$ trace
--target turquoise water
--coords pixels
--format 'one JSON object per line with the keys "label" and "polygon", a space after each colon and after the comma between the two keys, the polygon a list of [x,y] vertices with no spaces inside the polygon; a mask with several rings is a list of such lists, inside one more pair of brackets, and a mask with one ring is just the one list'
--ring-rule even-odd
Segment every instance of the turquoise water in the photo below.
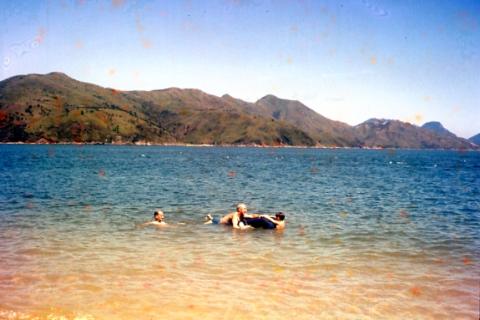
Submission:
{"label": "turquoise water", "polygon": [[[446,318],[478,319],[480,224],[480,152],[392,150],[352,150],[186,147],[0,145],[0,316],[15,318],[91,318],[146,319],[151,317],[220,319],[227,318],[301,319],[332,318],[352,319],[405,318],[432,319]],[[261,230],[235,233],[228,228],[202,224],[205,214],[221,215],[233,211],[237,202],[246,202],[250,212],[274,213],[281,210],[287,214],[287,229],[283,232]],[[136,224],[149,220],[156,208],[164,209],[169,228],[139,228]]]}

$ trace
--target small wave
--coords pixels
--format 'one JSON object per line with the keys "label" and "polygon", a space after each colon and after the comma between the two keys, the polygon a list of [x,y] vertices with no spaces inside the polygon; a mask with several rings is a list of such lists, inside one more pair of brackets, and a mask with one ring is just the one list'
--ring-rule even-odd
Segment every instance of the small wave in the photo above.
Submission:
{"label": "small wave", "polygon": [[27,249],[20,250],[16,253],[23,255],[32,256],[53,256],[59,254],[59,252],[57,252],[40,248],[31,248]]}

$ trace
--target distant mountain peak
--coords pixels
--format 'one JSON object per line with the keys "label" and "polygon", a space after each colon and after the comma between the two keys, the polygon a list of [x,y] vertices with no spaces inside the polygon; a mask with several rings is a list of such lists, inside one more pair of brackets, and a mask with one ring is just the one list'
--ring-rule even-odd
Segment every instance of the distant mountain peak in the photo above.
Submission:
{"label": "distant mountain peak", "polygon": [[68,75],[62,72],[60,72],[54,71],[56,72],[51,72],[45,75],[48,76],[55,76],[64,77],[71,78]]}
{"label": "distant mountain peak", "polygon": [[441,135],[455,135],[452,133],[443,126],[440,122],[436,121],[429,121],[431,122],[427,122],[421,126],[423,128]]}
{"label": "distant mountain peak", "polygon": [[391,122],[396,120],[394,120],[381,118],[371,118],[361,123],[356,127],[364,125],[383,126],[387,125]]}
{"label": "distant mountain peak", "polygon": [[478,146],[480,146],[480,133],[478,134],[473,136],[468,139],[471,142]]}
{"label": "distant mountain peak", "polygon": [[431,122],[426,122],[426,123],[422,125],[422,127],[429,126],[435,126],[439,127],[444,128],[442,124],[440,123],[442,122],[436,121],[429,121]]}
{"label": "distant mountain peak", "polygon": [[[58,80],[63,81],[79,81],[70,77],[66,74],[61,72],[50,72],[50,73],[43,75],[39,74],[35,76],[44,77],[47,79],[58,81]],[[27,76],[28,78],[28,75]]]}
{"label": "distant mountain peak", "polygon": [[446,130],[444,126],[443,126],[441,122],[437,121],[429,121],[431,122],[427,122],[422,125],[423,128],[432,129],[437,130],[435,129]]}
{"label": "distant mountain peak", "polygon": [[268,94],[258,100],[257,102],[263,101],[274,100],[283,100],[272,94]]}

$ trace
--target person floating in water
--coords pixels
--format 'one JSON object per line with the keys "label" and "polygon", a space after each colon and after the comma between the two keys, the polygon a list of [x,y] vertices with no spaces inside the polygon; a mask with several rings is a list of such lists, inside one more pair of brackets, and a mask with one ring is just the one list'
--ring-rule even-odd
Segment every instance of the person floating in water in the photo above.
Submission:
{"label": "person floating in water", "polygon": [[272,217],[268,215],[259,215],[255,217],[247,217],[244,219],[246,224],[254,228],[273,229],[284,229],[285,227],[285,215],[283,212],[279,212],[273,217]]}
{"label": "person floating in water", "polygon": [[251,214],[247,214],[247,208],[245,204],[241,203],[237,205],[237,211],[228,214],[219,219],[212,217],[209,213],[206,217],[207,221],[206,220],[205,224],[219,224],[232,225],[233,228],[238,229],[249,229],[253,228],[274,229],[283,229],[285,226],[285,214],[281,212],[277,213],[274,218],[268,215]]}
{"label": "person floating in water", "polygon": [[164,214],[162,210],[156,210],[153,216],[154,220],[147,222],[141,225],[144,226],[152,225],[159,226],[165,226],[169,225],[164,221]]}
{"label": "person floating in water", "polygon": [[209,213],[206,217],[207,221],[203,224],[218,224],[231,225],[235,229],[251,229],[252,227],[247,225],[245,221],[246,217],[252,218],[258,215],[251,215],[247,214],[247,207],[244,203],[239,203],[236,208],[236,212],[232,212],[226,215],[219,219],[212,217]]}

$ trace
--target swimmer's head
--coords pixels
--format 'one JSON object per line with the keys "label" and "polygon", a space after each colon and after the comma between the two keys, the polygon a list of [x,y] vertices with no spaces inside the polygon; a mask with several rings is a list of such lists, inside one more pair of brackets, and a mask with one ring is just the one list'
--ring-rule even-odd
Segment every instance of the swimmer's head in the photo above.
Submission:
{"label": "swimmer's head", "polygon": [[278,212],[277,214],[276,212],[275,218],[276,220],[283,221],[285,218],[285,214],[282,212]]}
{"label": "swimmer's head", "polygon": [[247,211],[247,206],[243,203],[239,203],[236,208],[237,212],[242,213],[246,213]]}
{"label": "swimmer's head", "polygon": [[154,212],[154,218],[155,220],[160,222],[161,221],[164,219],[164,214],[162,210],[158,210]]}

